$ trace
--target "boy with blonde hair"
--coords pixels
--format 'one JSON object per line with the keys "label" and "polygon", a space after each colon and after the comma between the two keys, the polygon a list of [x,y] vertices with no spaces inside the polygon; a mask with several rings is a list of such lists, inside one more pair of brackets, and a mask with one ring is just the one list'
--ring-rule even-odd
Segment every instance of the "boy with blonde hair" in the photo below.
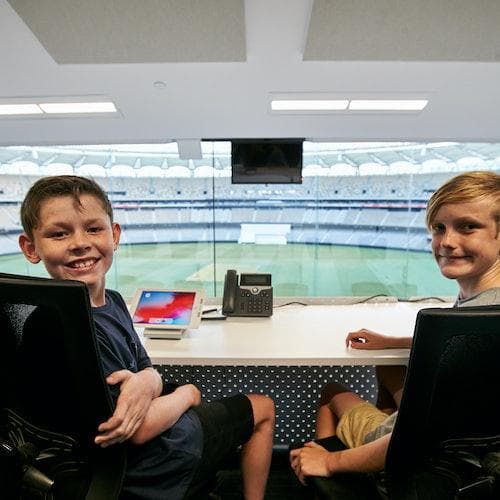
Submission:
{"label": "boy with blonde hair", "polygon": [[[493,172],[470,172],[461,174],[449,180],[432,195],[428,203],[426,221],[432,236],[432,252],[442,274],[447,278],[456,280],[459,290],[456,307],[500,304],[500,176]],[[328,384],[322,391],[316,427],[316,437],[321,438],[336,435],[349,449],[331,453],[315,442],[306,443],[304,447],[291,452],[290,458],[292,467],[301,481],[307,476],[327,476],[341,472],[370,472],[382,470],[401,397],[404,381],[405,367],[386,367],[385,371],[380,369],[382,388],[391,397],[391,403],[378,408],[337,383]],[[394,338],[364,329],[347,334],[346,344],[355,349],[373,349],[411,347],[412,338]]]}

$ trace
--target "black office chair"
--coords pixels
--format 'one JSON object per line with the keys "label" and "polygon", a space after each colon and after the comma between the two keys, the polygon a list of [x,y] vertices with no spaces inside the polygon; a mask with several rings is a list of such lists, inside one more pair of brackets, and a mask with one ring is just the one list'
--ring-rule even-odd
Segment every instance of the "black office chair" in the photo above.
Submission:
{"label": "black office chair", "polygon": [[[392,499],[470,499],[474,500],[500,498],[500,390],[498,365],[500,358],[500,305],[483,307],[446,309],[436,308],[421,310],[417,316],[414,337],[402,401],[388,451],[384,474],[375,476],[367,474],[344,474],[327,478],[311,478],[310,483],[320,498],[338,499],[371,498],[385,498],[375,485],[385,484],[388,497]],[[335,436],[323,442],[332,451],[343,446]]]}
{"label": "black office chair", "polygon": [[112,403],[99,360],[87,288],[82,282],[32,278],[0,273],[0,498],[42,499],[46,500],[73,499],[101,500],[118,498],[126,466],[125,449],[120,445],[103,449],[93,444],[97,426],[112,414]]}

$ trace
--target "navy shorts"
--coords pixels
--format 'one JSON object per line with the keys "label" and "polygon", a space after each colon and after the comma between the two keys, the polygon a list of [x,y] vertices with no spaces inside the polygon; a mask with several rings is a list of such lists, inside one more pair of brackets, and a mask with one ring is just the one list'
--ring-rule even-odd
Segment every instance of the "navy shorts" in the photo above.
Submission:
{"label": "navy shorts", "polygon": [[238,395],[202,404],[192,408],[198,416],[203,430],[203,449],[201,459],[186,496],[193,496],[202,491],[212,483],[218,470],[223,462],[251,437],[254,427],[254,419],[252,407],[249,399],[243,393]]}

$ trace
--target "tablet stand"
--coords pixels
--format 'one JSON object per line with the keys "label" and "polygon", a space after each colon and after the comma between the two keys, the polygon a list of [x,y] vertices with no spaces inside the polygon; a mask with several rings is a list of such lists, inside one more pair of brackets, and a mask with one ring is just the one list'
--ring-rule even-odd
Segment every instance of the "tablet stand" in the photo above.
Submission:
{"label": "tablet stand", "polygon": [[170,330],[166,330],[150,328],[145,328],[143,332],[144,337],[148,338],[167,339],[181,339],[183,333],[186,329]]}

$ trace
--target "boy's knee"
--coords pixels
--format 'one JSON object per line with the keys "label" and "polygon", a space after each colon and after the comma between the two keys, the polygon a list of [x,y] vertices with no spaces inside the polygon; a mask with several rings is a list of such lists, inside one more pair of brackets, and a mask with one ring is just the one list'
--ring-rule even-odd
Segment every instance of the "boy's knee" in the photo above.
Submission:
{"label": "boy's knee", "polygon": [[341,384],[336,382],[328,382],[322,389],[320,395],[319,405],[321,406],[329,404],[332,398],[338,394],[346,392],[350,392],[351,391]]}
{"label": "boy's knee", "polygon": [[249,394],[247,396],[251,403],[254,416],[254,420],[255,426],[265,421],[270,422],[274,425],[275,413],[275,406],[274,402],[270,397],[258,394]]}

